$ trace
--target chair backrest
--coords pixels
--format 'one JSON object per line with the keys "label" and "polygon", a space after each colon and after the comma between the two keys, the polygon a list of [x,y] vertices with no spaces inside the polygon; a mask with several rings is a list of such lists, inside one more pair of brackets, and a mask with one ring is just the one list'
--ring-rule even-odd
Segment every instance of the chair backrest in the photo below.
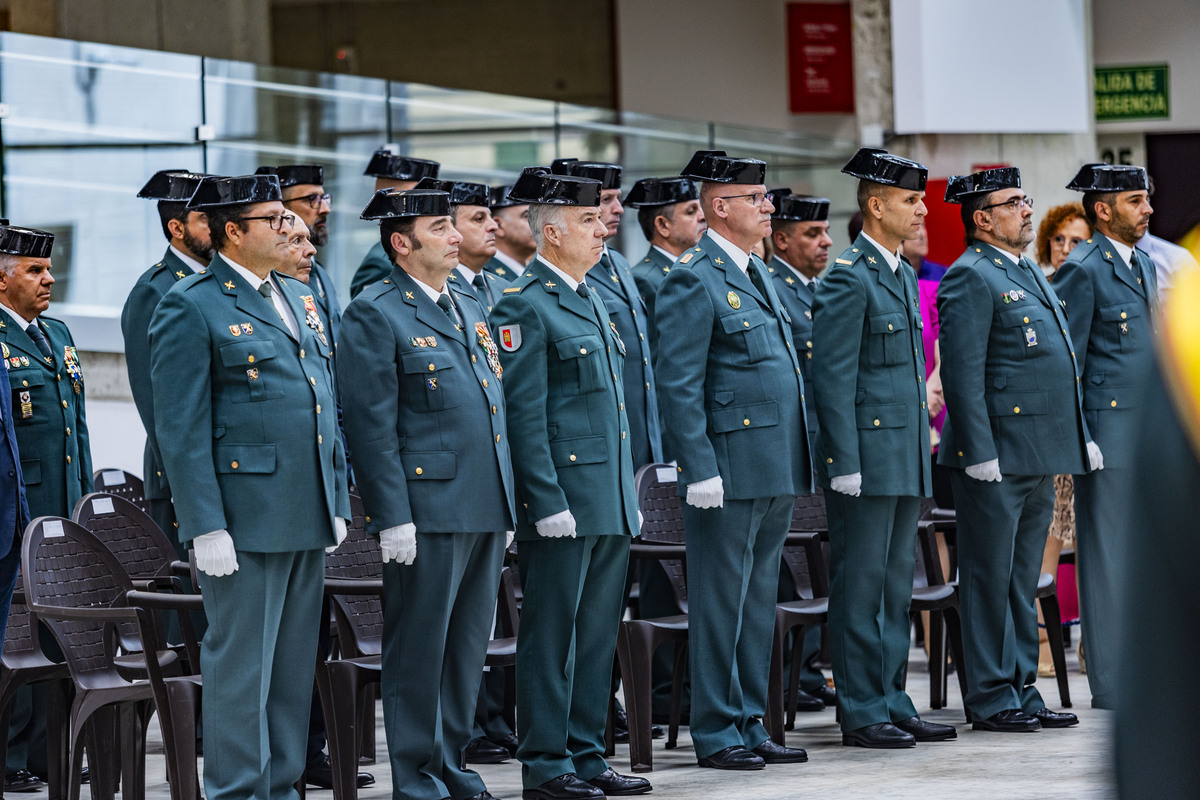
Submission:
{"label": "chair backrest", "polygon": [[827,518],[823,492],[818,486],[812,494],[798,495],[795,500],[791,522],[789,530],[796,532],[827,531]]}
{"label": "chair backrest", "polygon": [[[351,493],[350,498],[352,516],[346,538],[336,550],[326,556],[325,577],[352,580],[381,580],[383,573],[379,537],[368,534],[365,528],[363,504],[359,495]],[[343,655],[380,655],[382,650],[383,614],[381,597],[374,595],[336,595],[332,598],[340,645],[347,651]]]}
{"label": "chair backrest", "polygon": [[26,593],[31,609],[50,629],[62,649],[73,677],[81,687],[90,688],[126,684],[112,665],[116,650],[115,624],[109,620],[55,618],[55,609],[108,609],[126,606],[126,593],[134,587],[116,557],[89,531],[71,520],[55,517],[38,517],[26,528],[22,545],[22,570],[26,580]]}
{"label": "chair backrest", "polygon": [[498,608],[501,637],[516,637],[519,632],[519,606],[516,594],[516,589],[519,583],[519,574],[515,566],[507,566],[502,569],[499,587]]}
{"label": "chair backrest", "polygon": [[15,670],[47,666],[53,663],[43,654],[37,634],[38,624],[26,601],[24,593],[24,576],[18,573],[14,590],[14,596],[10,608],[0,664],[6,669]]}
{"label": "chair backrest", "polygon": [[96,491],[120,496],[132,502],[145,512],[149,513],[149,504],[145,497],[144,484],[140,478],[130,473],[120,469],[101,469],[94,472],[94,484]]}
{"label": "chair backrest", "polygon": [[[639,541],[645,544],[684,544],[686,539],[681,500],[678,496],[677,469],[669,464],[653,463],[641,467],[635,478],[639,507],[643,515]],[[681,610],[687,611],[686,561],[678,559],[659,559],[660,563],[670,581],[677,604]]]}
{"label": "chair backrest", "polygon": [[105,492],[95,492],[82,497],[76,505],[72,516],[73,520],[95,534],[119,560],[126,574],[136,581],[171,575],[171,563],[178,557],[173,545],[146,512],[126,498]]}

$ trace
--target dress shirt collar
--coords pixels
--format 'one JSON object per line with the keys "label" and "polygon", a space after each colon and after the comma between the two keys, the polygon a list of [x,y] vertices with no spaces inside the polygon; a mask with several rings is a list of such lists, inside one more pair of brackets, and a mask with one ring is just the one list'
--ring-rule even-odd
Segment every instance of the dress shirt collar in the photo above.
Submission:
{"label": "dress shirt collar", "polygon": [[673,255],[668,251],[661,247],[657,245],[652,245],[652,249],[656,250],[666,257],[669,261],[673,263],[678,260],[679,256]]}
{"label": "dress shirt collar", "polygon": [[862,235],[884,258],[892,272],[896,273],[900,264],[900,258],[898,252],[890,252],[863,231]]}
{"label": "dress shirt collar", "polygon": [[482,272],[477,273],[460,263],[455,267],[461,278],[473,286],[476,275],[482,275]]}
{"label": "dress shirt collar", "polygon": [[514,258],[497,249],[495,257],[514,272],[515,276],[519,277],[524,271],[526,266]]}
{"label": "dress shirt collar", "polygon": [[236,273],[246,281],[253,290],[258,291],[260,286],[265,283],[271,286],[273,293],[275,288],[269,277],[265,279],[260,277],[256,274],[222,254],[222,257]]}
{"label": "dress shirt collar", "polygon": [[553,264],[546,259],[543,255],[539,253],[536,258],[544,264],[566,283],[572,291],[577,291],[579,285],[585,282],[576,280]]}
{"label": "dress shirt collar", "polygon": [[1133,248],[1113,239],[1109,238],[1111,244],[1126,266],[1132,268],[1132,258]]}
{"label": "dress shirt collar", "polygon": [[801,283],[804,287],[810,285],[814,279],[806,276],[800,271],[781,258],[777,255],[772,257],[772,262],[778,262],[781,268],[785,268],[791,272]]}
{"label": "dress shirt collar", "polygon": [[208,267],[191,256],[186,254],[173,246],[169,244],[168,249],[187,266],[195,273],[204,272]]}
{"label": "dress shirt collar", "polygon": [[743,273],[747,272],[748,265],[750,261],[750,254],[742,250],[727,239],[709,228],[705,233],[715,243],[730,257]]}

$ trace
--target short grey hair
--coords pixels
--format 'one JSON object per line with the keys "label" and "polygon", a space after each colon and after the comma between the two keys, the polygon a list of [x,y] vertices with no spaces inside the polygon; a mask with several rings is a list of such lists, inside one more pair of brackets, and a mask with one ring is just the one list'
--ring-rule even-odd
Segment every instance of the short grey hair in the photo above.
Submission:
{"label": "short grey hair", "polygon": [[21,257],[14,254],[4,253],[0,253],[0,272],[7,276],[11,276],[20,262]]}
{"label": "short grey hair", "polygon": [[529,205],[528,220],[535,243],[540,250],[544,244],[544,238],[543,229],[545,225],[549,224],[561,232],[565,232],[566,224],[565,206],[539,203]]}

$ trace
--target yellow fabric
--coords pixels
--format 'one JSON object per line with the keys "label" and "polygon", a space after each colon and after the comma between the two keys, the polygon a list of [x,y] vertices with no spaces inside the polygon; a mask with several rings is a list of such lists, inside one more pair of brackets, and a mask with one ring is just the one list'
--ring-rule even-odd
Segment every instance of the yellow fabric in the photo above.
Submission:
{"label": "yellow fabric", "polygon": [[1167,382],[1171,389],[1172,396],[1195,452],[1200,453],[1200,271],[1192,268],[1175,276],[1174,285],[1165,302],[1162,342],[1162,352]]}

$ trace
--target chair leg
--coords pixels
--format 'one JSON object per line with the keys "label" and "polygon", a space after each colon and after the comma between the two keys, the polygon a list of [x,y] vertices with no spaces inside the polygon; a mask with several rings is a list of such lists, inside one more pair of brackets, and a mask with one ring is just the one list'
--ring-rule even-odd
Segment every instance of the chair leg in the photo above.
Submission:
{"label": "chair leg", "polygon": [[637,621],[621,622],[618,632],[617,653],[624,687],[630,746],[630,762],[632,772],[648,772],[653,770],[650,705],[651,701],[651,655],[653,651],[652,640],[653,634]]}
{"label": "chair leg", "polygon": [[802,660],[804,637],[793,634],[792,639],[791,659],[789,673],[789,679],[786,700],[787,704],[786,711],[785,730],[794,730],[797,711],[800,675],[803,667]]}
{"label": "chair leg", "polygon": [[946,704],[946,665],[947,651],[945,637],[945,626],[942,612],[934,610],[929,612],[929,624],[926,630],[926,642],[929,648],[930,699],[931,709],[942,709]]}
{"label": "chair leg", "polygon": [[[788,631],[784,629],[786,623],[777,608],[776,615],[775,630],[770,663],[766,709],[764,725],[772,741],[781,745],[785,745],[784,720],[783,677],[783,649]],[[793,627],[796,636],[803,636],[804,626]]]}
{"label": "chair leg", "polygon": [[1056,593],[1039,599],[1043,616],[1046,626],[1048,642],[1050,648],[1055,669],[1061,706],[1065,708],[1071,707],[1071,703],[1066,665],[1065,650],[1062,633],[1061,615]]}
{"label": "chair leg", "polygon": [[68,770],[70,762],[70,716],[72,686],[68,679],[61,679],[48,682],[47,687],[47,756],[49,800],[66,800],[69,782]]}
{"label": "chair leg", "polygon": [[686,639],[676,641],[675,648],[674,668],[672,676],[672,688],[670,704],[668,735],[665,745],[666,749],[676,749],[678,741],[678,732],[680,724],[683,688],[687,676],[688,662],[688,644]]}

